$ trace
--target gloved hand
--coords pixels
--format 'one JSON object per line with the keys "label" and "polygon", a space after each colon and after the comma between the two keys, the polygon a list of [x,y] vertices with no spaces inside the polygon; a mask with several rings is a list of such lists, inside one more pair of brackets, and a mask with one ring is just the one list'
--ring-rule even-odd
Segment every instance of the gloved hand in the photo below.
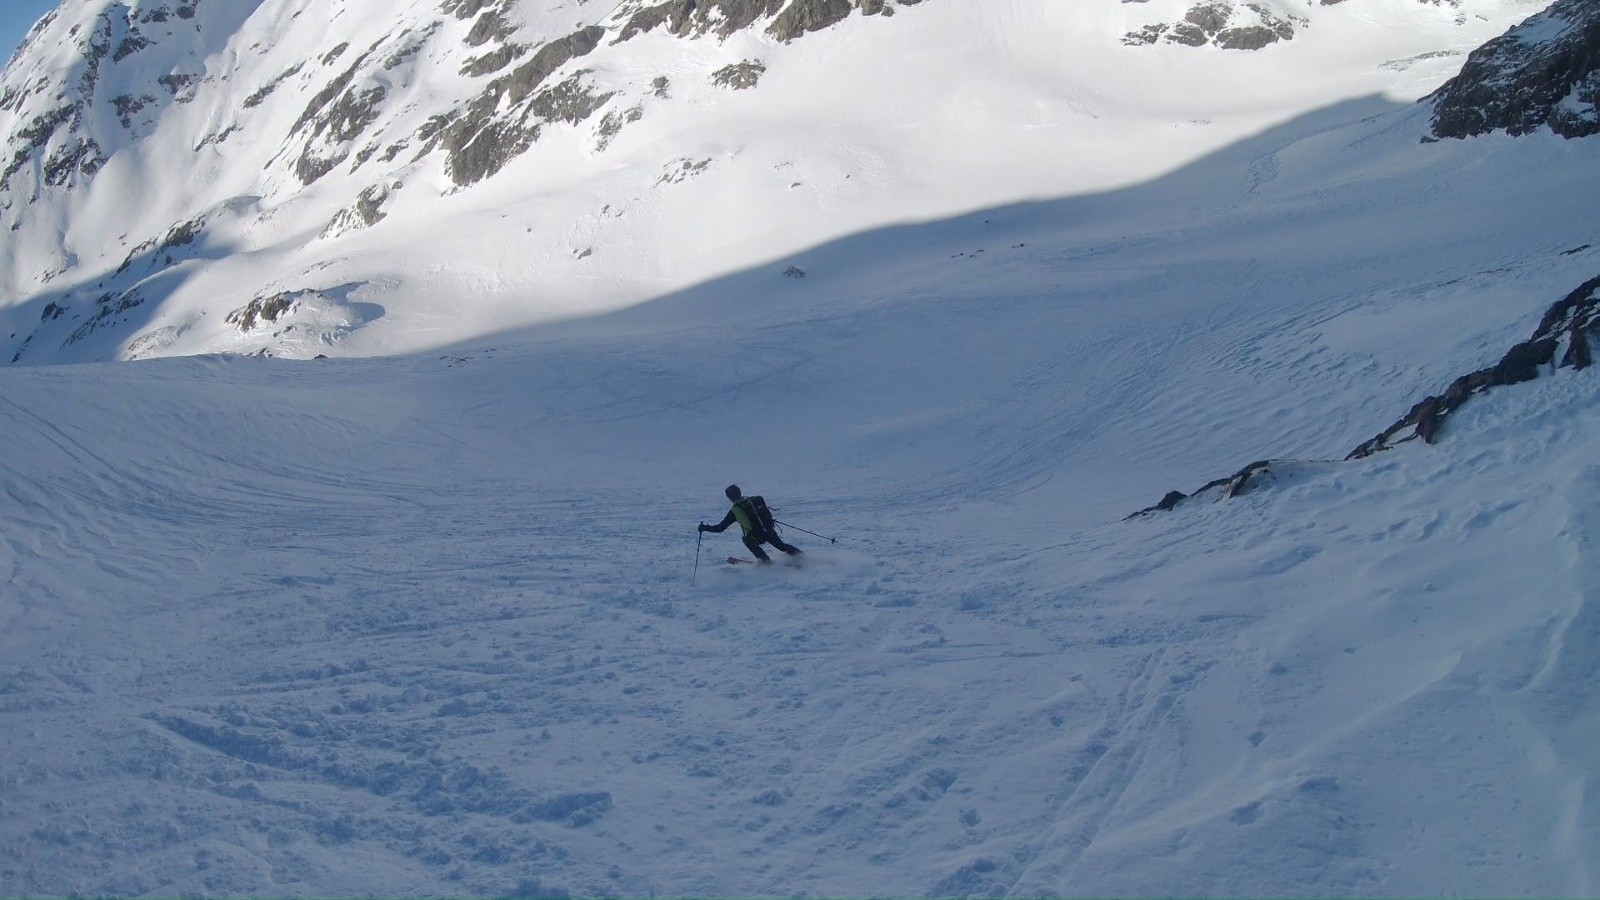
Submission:
{"label": "gloved hand", "polygon": [[703,522],[699,523],[698,530],[699,532],[703,533],[709,530],[709,527]]}

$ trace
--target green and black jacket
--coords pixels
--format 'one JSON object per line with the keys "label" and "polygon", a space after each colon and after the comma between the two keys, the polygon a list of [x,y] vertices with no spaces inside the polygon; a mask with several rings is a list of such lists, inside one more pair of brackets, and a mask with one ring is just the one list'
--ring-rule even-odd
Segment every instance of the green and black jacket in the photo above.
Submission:
{"label": "green and black jacket", "polygon": [[745,535],[758,534],[763,534],[765,530],[756,513],[750,497],[742,497],[733,503],[725,518],[718,524],[714,526],[709,526],[707,530],[716,533],[721,533],[736,521]]}

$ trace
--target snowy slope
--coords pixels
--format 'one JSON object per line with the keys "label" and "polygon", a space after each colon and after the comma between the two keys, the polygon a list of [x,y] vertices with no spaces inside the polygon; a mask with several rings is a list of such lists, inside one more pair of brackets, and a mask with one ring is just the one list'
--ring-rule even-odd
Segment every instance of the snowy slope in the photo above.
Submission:
{"label": "snowy slope", "polygon": [[434,348],[530,324],[613,311],[759,263],[781,271],[806,247],[886,225],[1143,183],[1296,116],[1372,95],[1409,102],[1457,71],[1465,52],[1547,5],[1541,0],[1369,0],[1336,4],[1283,0],[1250,4],[936,0],[853,4],[840,0],[718,0],[680,23],[663,3],[310,0],[65,0],[0,77],[0,135],[7,135],[0,218],[12,237],[0,249],[0,361],[32,363],[121,359],[206,352],[367,355]]}
{"label": "snowy slope", "polygon": [[[1491,363],[1600,266],[1592,192],[1600,150],[1548,134],[1428,142],[1429,111],[1369,96],[1284,122],[1157,177],[1106,190],[868,231],[784,256],[805,278],[759,263],[616,313],[536,326],[422,355],[309,362],[221,357],[0,370],[0,810],[0,894],[1219,895],[1591,895],[1597,886],[1594,555],[1596,373],[1567,371],[1474,398],[1433,448],[1415,442],[1359,462],[1328,463],[1460,374]],[[756,571],[718,566],[736,539],[708,535],[696,571],[695,522],[719,517],[728,480],[773,501],[807,551],[804,568]],[[1161,495],[1263,457],[1287,458],[1270,490],[1129,522],[1122,517]]]}

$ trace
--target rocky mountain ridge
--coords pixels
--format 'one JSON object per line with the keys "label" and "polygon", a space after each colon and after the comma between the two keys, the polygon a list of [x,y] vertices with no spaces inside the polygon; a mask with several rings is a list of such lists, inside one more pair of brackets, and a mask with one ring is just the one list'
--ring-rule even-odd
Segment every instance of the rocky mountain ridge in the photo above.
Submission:
{"label": "rocky mountain ridge", "polygon": [[1574,138],[1600,134],[1600,5],[1586,0],[1560,0],[1545,11],[1471,54],[1459,75],[1433,95],[1433,135],[1438,138],[1467,138],[1499,130],[1517,137],[1545,127],[1563,137]]}
{"label": "rocky mountain ridge", "polygon": [[[308,234],[326,263],[349,255],[336,249],[409,205],[414,221],[456,193],[486,185],[552,139],[585,155],[584,172],[607,171],[619,140],[641,128],[666,129],[687,111],[712,109],[738,94],[766,95],[766,82],[814,35],[923,16],[954,0],[637,0],[601,8],[582,0],[540,6],[521,0],[443,0],[402,9],[366,0],[329,5],[302,0],[141,0],[69,0],[41,21],[0,79],[0,220],[14,237],[3,253],[11,284],[0,286],[0,312],[14,310],[0,359],[15,362],[183,352],[185,346],[298,354],[329,348],[376,318],[374,309],[328,300],[308,346],[243,310],[278,296],[333,297],[357,281],[307,277],[282,283],[234,284],[205,308],[174,312],[168,298],[239,255],[272,247],[296,253]],[[1305,37],[1330,5],[1294,0],[1171,2],[1106,5],[1108,21],[1127,23],[1126,53],[1237,52],[1267,49]],[[661,147],[659,184],[674,185],[706,171],[712,156]],[[210,307],[236,327],[197,345],[188,345]],[[1031,6],[1009,3],[990,12],[1009,29],[1026,29]],[[198,183],[164,185],[167,174],[197,165]],[[123,211],[118,198],[141,195],[135,209]],[[570,255],[588,259],[594,248],[577,245]],[[506,181],[492,190],[525,190]]]}

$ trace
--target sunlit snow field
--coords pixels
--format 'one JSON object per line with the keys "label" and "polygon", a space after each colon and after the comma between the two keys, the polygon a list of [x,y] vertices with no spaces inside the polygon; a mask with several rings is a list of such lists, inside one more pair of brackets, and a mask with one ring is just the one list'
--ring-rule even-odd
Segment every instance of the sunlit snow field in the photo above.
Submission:
{"label": "sunlit snow field", "polygon": [[[1136,188],[1310,113],[1335,122],[1425,96],[1458,71],[1467,53],[1548,4],[1548,0],[1378,0],[1313,6],[1306,0],[1263,0],[1255,5],[1301,19],[1295,38],[1253,53],[1123,41],[1146,23],[1181,21],[1192,0],[925,0],[887,15],[860,15],[786,45],[760,29],[687,41],[659,29],[618,43],[629,5],[568,0],[518,0],[512,18],[522,50],[598,23],[612,36],[561,71],[611,99],[587,122],[546,121],[535,144],[486,181],[463,187],[422,135],[437,117],[460,114],[491,80],[464,76],[462,67],[493,48],[470,37],[488,3],[253,0],[193,4],[192,19],[150,20],[155,1],[63,0],[60,14],[0,76],[17,101],[0,109],[0,134],[33,134],[88,83],[101,101],[70,134],[93,142],[105,165],[64,189],[45,159],[20,155],[0,215],[0,362],[84,362],[208,353],[363,356],[432,351],[517,328],[613,312],[762,264],[784,269],[817,244],[1014,203]],[[382,95],[373,122],[345,143],[301,148],[318,109],[353,107],[370,90]],[[88,65],[83,44],[102,24],[137,19],[148,46]],[[1139,215],[1167,219],[1215,196],[1200,183],[1167,183],[1158,202],[1137,204]],[[1094,204],[1074,207],[1083,254],[1126,232]],[[299,308],[270,327],[240,328],[236,312],[280,293],[300,298]],[[766,66],[755,88],[718,86],[711,73],[748,61]],[[296,171],[306,154],[351,158],[309,183]],[[372,190],[383,218],[365,228],[349,225],[347,212]],[[172,73],[199,73],[179,98],[158,79]],[[1228,177],[1258,185],[1274,177],[1262,167]],[[1025,296],[1060,288],[1045,276],[1031,281]],[[601,134],[611,114],[627,122],[615,134]],[[119,114],[109,97],[145,104]],[[922,257],[894,255],[916,270],[928,267]],[[342,77],[353,92],[334,103]],[[1126,223],[1142,234],[1160,222]]]}
{"label": "sunlit snow field", "polygon": [[[1372,102],[1285,125],[1158,180],[1115,191],[856,235],[797,255],[804,279],[761,265],[621,313],[503,334],[439,352],[383,359],[298,361],[204,357],[127,364],[0,369],[0,894],[231,895],[467,894],[780,895],[1584,895],[1596,891],[1599,610],[1591,596],[1600,466],[1595,374],[1565,372],[1474,400],[1433,448],[1413,444],[1359,463],[1332,463],[1430,393],[1526,337],[1548,305],[1597,272],[1594,147],[1545,137],[1419,144],[1420,114]],[[774,503],[806,553],[801,569],[726,567],[736,537],[707,535],[697,561],[695,523],[720,518],[729,481]],[[1269,487],[1230,501],[1124,522],[1126,514],[1265,457],[1293,458]]]}

